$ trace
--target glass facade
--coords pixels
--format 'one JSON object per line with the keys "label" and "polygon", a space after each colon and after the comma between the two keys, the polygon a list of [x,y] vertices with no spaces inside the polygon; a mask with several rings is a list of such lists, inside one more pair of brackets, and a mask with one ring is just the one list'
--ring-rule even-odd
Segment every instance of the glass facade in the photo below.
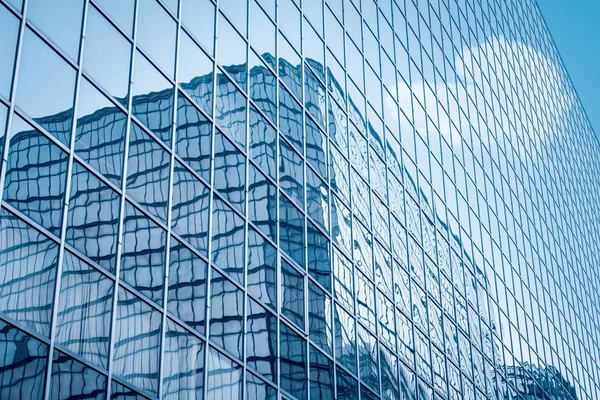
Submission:
{"label": "glass facade", "polygon": [[0,0],[0,398],[5,399],[416,399],[600,399],[600,221],[600,149],[534,0],[216,0]]}

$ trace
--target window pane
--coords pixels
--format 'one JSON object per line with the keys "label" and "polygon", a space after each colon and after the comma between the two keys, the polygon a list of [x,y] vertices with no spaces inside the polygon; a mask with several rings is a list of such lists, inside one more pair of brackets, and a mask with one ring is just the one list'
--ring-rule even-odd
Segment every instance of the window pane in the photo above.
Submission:
{"label": "window pane", "polygon": [[302,208],[304,207],[304,163],[301,157],[288,145],[282,139],[280,142],[279,184],[283,191],[296,202],[296,205]]}
{"label": "window pane", "polygon": [[309,294],[308,298],[309,316],[309,331],[311,340],[323,350],[331,355],[333,351],[333,332],[332,309],[332,302],[330,297],[321,289],[309,280]]}
{"label": "window pane", "polygon": [[177,162],[174,170],[173,183],[172,226],[173,231],[199,251],[206,255],[208,247],[208,231],[210,190],[204,185],[198,179],[179,163]]}
{"label": "window pane", "polygon": [[[75,72],[67,63],[45,44],[31,30],[26,30],[24,37],[19,73],[18,87],[15,104],[31,117],[39,124],[68,146],[70,140],[70,133],[73,115],[72,109],[75,84]],[[50,9],[54,7],[44,2]]]}
{"label": "window pane", "polygon": [[116,266],[117,235],[119,222],[120,196],[85,169],[76,161],[73,166],[73,175],[67,223],[66,241],[94,261],[109,271],[114,273]]}
{"label": "window pane", "polygon": [[311,399],[325,399],[334,398],[334,391],[333,362],[318,351],[315,347],[311,346],[310,349],[310,381]]}
{"label": "window pane", "polygon": [[265,377],[273,382],[277,381],[277,317],[254,301],[249,298],[248,305],[246,343],[246,364]]}
{"label": "window pane", "polygon": [[301,274],[293,267],[289,263],[282,259],[281,264],[282,290],[282,304],[281,313],[290,319],[294,323],[301,328],[304,329],[305,323],[305,307],[304,276]]}
{"label": "window pane", "polygon": [[43,135],[34,130],[19,118],[15,118],[13,125],[13,135],[11,139],[4,188],[4,200],[17,209],[56,235],[59,234],[62,221],[62,216],[68,159],[67,155]]}
{"label": "window pane", "polygon": [[[129,72],[131,52],[131,44],[93,7],[89,7],[84,50],[84,71],[88,74],[106,90],[111,95],[124,106],[127,107],[127,98],[129,91]],[[105,56],[110,53],[110,57]]]}
{"label": "window pane", "polygon": [[169,77],[173,77],[175,56],[175,40],[177,24],[157,2],[156,0],[140,0],[138,7],[137,40],[138,45],[147,53]]}
{"label": "window pane", "polygon": [[120,187],[122,178],[125,144],[125,137],[127,125],[127,115],[122,112],[92,85],[87,79],[83,79],[79,88],[77,126],[75,141],[75,152],[96,170]]}
{"label": "window pane", "polygon": [[43,0],[30,0],[27,6],[27,18],[46,35],[50,40],[56,44],[73,60],[77,61],[79,50],[79,42],[81,35],[83,4],[82,0],[67,0],[56,3]]}
{"label": "window pane", "polygon": [[[220,65],[233,79],[242,89],[245,93],[246,89],[247,79],[247,44],[229,22],[219,13],[218,36],[218,42],[219,48],[225,50],[217,52],[217,58]],[[246,2],[238,2],[235,8],[239,8],[243,3],[245,8]]]}
{"label": "window pane", "polygon": [[10,325],[0,320],[0,398],[7,399],[38,399],[43,397],[48,346],[38,341]]}
{"label": "window pane", "polygon": [[168,311],[199,332],[204,333],[206,308],[207,284],[207,263],[203,260],[199,258],[177,241],[173,239],[170,256],[169,279],[169,290],[167,307]]}
{"label": "window pane", "polygon": [[358,398],[358,388],[356,379],[351,376],[340,368],[336,368],[337,374],[337,394],[339,400],[353,400]]}
{"label": "window pane", "polygon": [[303,151],[303,135],[302,108],[284,87],[280,85],[279,93],[280,97],[279,102],[279,128],[284,135],[302,155]]}
{"label": "window pane", "polygon": [[55,350],[53,356],[50,397],[54,399],[100,399],[104,398],[106,391],[107,378],[103,375],[68,356]]}
{"label": "window pane", "polygon": [[158,382],[161,326],[162,318],[161,314],[135,296],[124,289],[120,289],[118,297],[113,362],[114,373],[136,386],[151,393],[158,394]]}
{"label": "window pane", "polygon": [[0,95],[6,99],[9,99],[12,85],[13,74],[15,63],[15,56],[17,45],[19,29],[19,20],[4,7],[0,7],[0,37],[4,38],[0,44]]}
{"label": "window pane", "polygon": [[[133,99],[132,112],[136,117],[168,146],[171,146],[171,137],[173,118],[173,106],[174,100],[173,85],[167,80],[158,71],[141,53],[137,52],[136,55],[133,82]],[[144,0],[149,2],[154,0]]]}
{"label": "window pane", "polygon": [[132,124],[130,136],[130,148],[127,175],[127,194],[129,195],[153,215],[165,222],[167,221],[167,212],[169,185],[169,174],[170,156],[160,145],[135,124]]}
{"label": "window pane", "polygon": [[212,240],[212,262],[223,270],[240,285],[244,285],[244,248],[245,244],[244,235],[245,222],[235,212],[222,201],[215,197],[213,203],[213,208],[212,221],[213,225]]}
{"label": "window pane", "polygon": [[215,270],[212,270],[211,283],[211,304],[210,339],[226,350],[240,361],[243,357],[243,348],[244,296],[242,291],[226,278]]}
{"label": "window pane", "polygon": [[305,257],[304,236],[304,217],[298,209],[280,193],[280,214],[279,239],[280,247],[286,252],[300,265],[304,266]]}
{"label": "window pane", "polygon": [[207,400],[242,400],[242,367],[234,363],[228,358],[217,351],[211,348],[208,357],[208,365]]}
{"label": "window pane", "polygon": [[165,263],[166,232],[136,209],[130,203],[126,203],[122,239],[123,247],[121,257],[121,279],[158,304],[162,305]]}
{"label": "window pane", "polygon": [[[201,44],[209,53],[210,55],[214,55],[215,19],[215,6],[210,0],[183,0],[181,16],[183,25]],[[197,23],[200,19],[203,23]]]}
{"label": "window pane", "polygon": [[165,337],[164,352],[164,356],[162,362],[164,366],[163,379],[163,398],[168,399],[203,399],[204,377],[204,355],[205,347],[204,342],[181,327],[169,320],[167,323],[167,329]]}
{"label": "window pane", "polygon": [[246,140],[246,104],[247,100],[245,97],[223,73],[217,73],[216,113],[215,117],[217,126],[236,143],[243,148],[245,148]]}
{"label": "window pane", "polygon": [[55,280],[58,263],[58,246],[13,215],[2,209],[0,213],[0,279],[3,283],[0,287],[0,308],[4,314],[45,336],[49,336]]}
{"label": "window pane", "polygon": [[241,212],[245,212],[245,182],[246,178],[245,157],[220,131],[216,131],[214,149],[214,187],[231,203]]}
{"label": "window pane", "polygon": [[277,274],[276,270],[277,262],[277,251],[275,247],[269,243],[255,230],[250,227],[248,229],[248,251],[247,272],[248,280],[247,287],[248,293],[254,296],[261,301],[275,310],[277,305]]}
{"label": "window pane", "polygon": [[266,120],[263,116],[256,111],[254,107],[250,108],[250,156],[265,173],[274,180],[276,179],[276,169],[277,162],[276,158],[277,150],[277,134],[275,130]]}
{"label": "window pane", "polygon": [[275,54],[276,28],[272,22],[254,0],[252,0],[250,6],[249,25],[250,23],[250,44],[259,55],[274,69],[276,68],[275,61]]}
{"label": "window pane", "polygon": [[250,164],[248,191],[248,219],[252,222],[265,234],[272,240],[276,242],[277,216],[277,207],[276,196],[277,190],[274,184],[269,181],[257,168]]}
{"label": "window pane", "polygon": [[355,336],[356,324],[355,319],[340,307],[336,304],[335,309],[335,332],[336,354],[336,358],[344,367],[348,368],[351,372],[356,373],[356,341]]}
{"label": "window pane", "polygon": [[179,59],[178,70],[179,68],[178,80],[181,87],[208,115],[212,115],[213,95],[213,72],[214,64],[208,57],[185,32],[182,32],[179,53]]}
{"label": "window pane", "polygon": [[211,182],[211,173],[210,169],[211,161],[211,143],[212,123],[193,105],[183,95],[179,94],[178,99],[178,106],[175,150],[177,154],[195,170],[207,182]]}
{"label": "window pane", "polygon": [[135,8],[135,0],[104,0],[95,2],[120,28],[124,30],[125,34],[131,37],[133,33],[133,16]]}
{"label": "window pane", "polygon": [[280,387],[288,392],[296,398],[302,400],[307,398],[307,356],[306,341],[299,336],[284,324],[280,322],[280,366],[281,370],[280,377]]}
{"label": "window pane", "polygon": [[246,400],[277,400],[277,390],[273,387],[267,384],[251,373],[249,371],[246,376]]}
{"label": "window pane", "polygon": [[56,339],[57,343],[97,365],[108,368],[108,360],[113,293],[113,282],[96,270],[70,253],[66,251],[63,263],[63,268],[59,298],[59,308],[57,318]]}

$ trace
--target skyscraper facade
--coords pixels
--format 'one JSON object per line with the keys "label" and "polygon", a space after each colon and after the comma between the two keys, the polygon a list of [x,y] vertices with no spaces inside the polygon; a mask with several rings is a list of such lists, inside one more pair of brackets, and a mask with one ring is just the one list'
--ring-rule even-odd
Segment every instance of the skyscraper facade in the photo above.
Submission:
{"label": "skyscraper facade", "polygon": [[534,0],[0,0],[0,399],[463,399],[600,399],[600,227],[600,145],[591,128]]}

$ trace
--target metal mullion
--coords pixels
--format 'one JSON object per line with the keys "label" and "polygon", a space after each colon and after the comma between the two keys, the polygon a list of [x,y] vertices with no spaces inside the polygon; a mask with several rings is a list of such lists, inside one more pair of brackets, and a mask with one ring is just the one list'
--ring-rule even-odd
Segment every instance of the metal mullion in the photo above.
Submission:
{"label": "metal mullion", "polygon": [[[167,325],[168,282],[169,275],[171,246],[172,208],[174,177],[175,153],[177,118],[178,89],[177,85],[178,77],[179,55],[181,32],[181,19],[177,17],[177,25],[175,55],[175,65],[174,78],[175,84],[174,88],[173,113],[173,123],[171,126],[172,135],[171,140],[171,146],[169,176],[169,186],[167,204],[167,227],[166,252],[164,270],[163,299],[161,343],[159,359],[159,389],[158,394],[161,399],[164,394],[163,384],[164,366],[164,353]],[[178,14],[180,14],[182,0],[178,1]]]}
{"label": "metal mullion", "polygon": [[[60,293],[64,260],[66,235],[68,220],[67,221],[70,199],[70,195],[72,182],[73,160],[77,122],[74,117],[72,123],[66,177],[66,182],[63,202],[62,219],[58,257],[53,300],[50,333],[50,346],[48,354],[48,359],[46,367],[45,398],[50,399],[51,393],[52,369],[54,349],[56,341],[56,328],[59,304],[59,297]],[[78,65],[82,65],[85,42],[85,33],[89,0],[85,0],[81,17],[82,23],[80,34]],[[82,69],[77,67],[77,75],[73,97],[73,116],[77,115],[79,91],[82,75]]]}
{"label": "metal mullion", "polygon": [[217,61],[218,44],[217,37],[219,16],[219,11],[218,6],[219,0],[215,0],[214,21],[213,53],[211,51],[213,61],[212,80],[213,84],[212,89],[212,108],[211,129],[210,175],[209,196],[209,213],[207,232],[207,256],[206,293],[205,330],[206,342],[204,348],[204,365],[203,388],[203,397],[208,398],[209,355],[210,349],[209,345],[210,323],[211,299],[212,267],[212,227],[213,197],[215,192],[213,187],[214,177],[214,160],[216,124],[215,115],[216,115],[217,85]]}
{"label": "metal mullion", "polygon": [[128,165],[129,143],[131,133],[133,96],[132,92],[136,53],[137,29],[138,9],[140,0],[136,0],[134,5],[133,26],[132,32],[133,36],[133,42],[131,47],[130,68],[129,72],[128,101],[127,107],[128,111],[127,116],[127,122],[124,143],[125,141],[123,160],[119,220],[117,247],[116,252],[115,281],[112,306],[111,324],[110,329],[111,334],[109,342],[109,351],[108,374],[106,393],[106,397],[109,398],[111,391],[111,385],[113,373],[113,360],[115,348],[116,325],[117,321],[119,286],[120,278],[121,256],[123,244],[122,238],[126,201],[125,195],[127,182],[126,178]]}
{"label": "metal mullion", "polygon": [[249,245],[248,236],[249,224],[248,217],[249,201],[248,197],[249,193],[249,180],[250,140],[250,72],[249,61],[251,49],[250,42],[250,0],[245,0],[247,12],[246,19],[246,33],[245,37],[246,49],[246,87],[247,91],[245,116],[246,118],[245,127],[246,131],[245,144],[245,180],[244,184],[245,188],[245,206],[243,219],[244,223],[244,253],[243,257],[244,263],[244,285],[243,283],[244,294],[242,331],[243,335],[242,363],[243,367],[242,374],[242,398],[246,399],[247,362],[247,345],[246,340],[248,337],[247,333],[248,321],[248,306],[249,300],[247,287],[248,287],[248,252]]}
{"label": "metal mullion", "polygon": [[[24,0],[22,11],[22,18],[20,22],[17,46],[16,47],[14,63],[13,64],[14,68],[11,91],[9,101],[9,106],[6,125],[6,133],[4,139],[4,147],[2,153],[2,158],[0,161],[0,199],[2,199],[3,195],[8,156],[8,151],[10,143],[13,117],[15,110],[15,104],[17,85],[20,67],[21,56],[26,22],[25,17],[28,6],[28,0]],[[0,127],[1,129],[5,127]]]}
{"label": "metal mullion", "polygon": [[279,246],[280,226],[280,192],[279,188],[280,170],[279,166],[280,160],[280,135],[279,130],[280,108],[280,97],[279,56],[279,38],[281,34],[279,30],[279,2],[276,0],[274,13],[275,15],[275,48],[276,90],[276,99],[275,144],[275,188],[276,222],[275,229],[276,259],[275,272],[276,280],[275,284],[276,288],[276,318],[277,322],[276,331],[276,351],[277,375],[274,382],[276,386],[277,394],[281,396],[280,380],[281,372],[281,307],[282,301],[281,280],[281,250]]}

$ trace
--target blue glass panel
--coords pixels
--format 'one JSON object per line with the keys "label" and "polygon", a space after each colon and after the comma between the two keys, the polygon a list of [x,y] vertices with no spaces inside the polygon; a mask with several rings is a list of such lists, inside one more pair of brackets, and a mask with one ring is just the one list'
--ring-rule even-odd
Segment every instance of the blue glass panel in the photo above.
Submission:
{"label": "blue glass panel", "polygon": [[204,358],[205,346],[204,342],[181,327],[168,319],[165,337],[163,363],[164,367],[163,378],[163,399],[199,399],[203,398],[204,381]]}
{"label": "blue glass panel", "polygon": [[127,174],[127,194],[135,200],[153,215],[165,222],[167,221],[167,213],[169,189],[169,174],[170,156],[159,144],[135,124],[132,124],[129,142],[130,144]]}
{"label": "blue glass panel", "polygon": [[325,399],[334,398],[334,379],[333,362],[318,351],[315,347],[311,345],[309,355],[310,377],[309,375],[310,384],[311,399]]}
{"label": "blue glass panel", "polygon": [[[218,345],[227,351],[233,356],[240,360],[243,358],[244,335],[243,331],[244,319],[244,293],[238,288],[228,279],[213,269],[211,273],[211,296],[210,319],[210,340]],[[209,383],[210,381],[210,371],[209,373]]]}
{"label": "blue glass panel", "polygon": [[302,158],[284,141],[280,139],[279,158],[279,184],[281,188],[296,204],[299,208],[304,208],[304,164]]}
{"label": "blue glass panel", "polygon": [[307,228],[307,249],[308,255],[307,260],[308,270],[309,274],[327,290],[331,290],[331,261],[329,245],[329,241],[325,235],[313,224],[309,221]]}
{"label": "blue glass panel", "polygon": [[113,298],[113,282],[107,278],[94,268],[74,256],[70,252],[66,252],[64,257],[57,319],[56,342],[71,351],[91,362],[107,369],[110,339],[110,332]]}
{"label": "blue glass panel", "polygon": [[254,107],[250,107],[250,135],[249,152],[251,157],[262,170],[275,181],[276,177],[277,160],[276,158],[277,150],[277,134],[275,130],[260,113],[258,113]]}
{"label": "blue glass panel", "polygon": [[217,73],[216,104],[216,113],[215,117],[217,126],[237,144],[245,149],[246,141],[246,107],[247,99],[228,77],[222,73]]}
{"label": "blue glass panel", "polygon": [[176,163],[173,179],[172,230],[191,244],[196,249],[204,254],[207,254],[208,244],[209,201],[210,199],[210,193],[208,188],[202,183],[191,173],[179,163]]}
{"label": "blue glass panel", "polygon": [[246,163],[245,157],[233,144],[230,140],[219,131],[216,131],[214,138],[214,188],[218,190],[232,204],[241,212],[245,212],[245,199]]}
{"label": "blue glass panel", "polygon": [[243,368],[237,364],[233,362],[228,358],[214,349],[210,348],[208,356],[207,400],[236,399],[242,399],[242,378]]}
{"label": "blue glass panel", "polygon": [[177,122],[175,149],[176,153],[196,171],[206,182],[210,182],[211,148],[211,142],[212,124],[193,104],[186,99],[183,95],[179,94],[178,99]]}
{"label": "blue glass panel", "polygon": [[31,30],[27,29],[24,35],[16,97],[16,105],[31,117],[41,126],[52,134],[65,144],[69,145],[73,115],[73,100],[75,85],[75,71],[36,35]]}
{"label": "blue glass panel", "polygon": [[273,309],[276,309],[277,301],[277,251],[275,247],[268,242],[255,230],[249,227],[248,234],[247,288],[248,293],[252,295]]}
{"label": "blue glass panel", "polygon": [[307,373],[307,354],[306,341],[284,324],[280,322],[280,366],[281,370],[280,375],[280,386],[298,400],[302,400],[306,399],[308,390]]}
{"label": "blue glass panel", "polygon": [[0,35],[3,39],[0,45],[0,95],[6,99],[10,99],[10,94],[15,63],[15,57],[18,39],[19,25],[19,20],[4,7],[0,7]]}
{"label": "blue glass panel", "polygon": [[119,222],[120,196],[84,168],[78,163],[74,163],[67,221],[66,241],[92,260],[111,272],[116,271],[116,254],[118,237],[117,235]]}
{"label": "blue glass panel", "polygon": [[213,201],[213,206],[212,221],[213,225],[212,238],[212,262],[223,270],[232,278],[237,282],[242,285],[244,284],[244,253],[245,249],[244,228],[244,221],[228,206],[222,201],[215,197]]}
{"label": "blue glass panel", "polygon": [[76,62],[79,54],[79,43],[81,35],[83,4],[82,0],[66,0],[56,4],[42,0],[32,0],[28,2],[27,11],[27,17],[29,21],[43,32],[51,41],[55,43],[71,58]]}
{"label": "blue glass panel", "polygon": [[208,53],[212,55],[214,54],[215,20],[215,6],[211,1],[203,0],[183,0],[181,16],[183,25],[201,44]]}
{"label": "blue glass panel", "polygon": [[106,392],[107,377],[99,373],[95,370],[56,350],[53,355],[50,394],[51,398],[56,399],[104,399]]}
{"label": "blue glass panel", "polygon": [[208,266],[206,262],[198,257],[177,241],[172,238],[172,243],[170,255],[168,299],[167,308],[168,311],[199,332],[204,334],[204,330],[206,315],[207,277]]}
{"label": "blue glass panel", "polygon": [[276,198],[277,190],[274,184],[269,181],[257,168],[250,164],[248,181],[248,218],[253,223],[265,234],[272,240],[276,242],[277,216],[277,209]]}
{"label": "blue glass panel", "polygon": [[268,311],[250,298],[248,301],[247,326],[246,339],[246,365],[252,368],[266,378],[274,382],[277,382],[277,319],[275,315]]}
{"label": "blue glass panel", "polygon": [[178,71],[178,81],[181,87],[208,115],[212,115],[213,101],[213,75],[214,63],[187,34],[182,33],[180,41]]}
{"label": "blue glass panel", "polygon": [[13,120],[13,129],[6,171],[3,196],[5,201],[54,234],[58,235],[61,227],[64,202],[68,156],[62,150],[43,135],[33,129],[18,117]]}
{"label": "blue glass panel", "polygon": [[275,47],[276,35],[276,30],[275,26],[258,4],[254,0],[250,2],[250,13],[249,17],[250,33],[250,43],[252,47],[267,63],[271,68],[276,69]]}
{"label": "blue glass panel", "polygon": [[166,232],[129,203],[126,203],[122,237],[123,247],[121,257],[121,266],[120,273],[121,279],[158,304],[162,304],[164,284],[166,251]]}
{"label": "blue glass panel", "polygon": [[273,123],[276,121],[277,109],[277,81],[275,76],[253,52],[250,52],[249,60],[250,68],[250,97]]}
{"label": "blue glass panel", "polygon": [[336,303],[335,308],[335,334],[336,360],[351,372],[356,373],[356,350],[356,323],[355,319]]}
{"label": "blue glass panel", "polygon": [[331,355],[333,351],[333,324],[331,311],[332,309],[332,300],[324,291],[315,284],[309,281],[308,290],[308,301],[309,329],[310,339],[324,351]]}
{"label": "blue glass panel", "polygon": [[140,0],[138,7],[137,40],[138,45],[148,54],[169,77],[173,77],[174,72],[175,50],[175,44],[177,24],[159,4],[156,0]]}
{"label": "blue glass panel", "polygon": [[[87,20],[83,62],[84,72],[97,82],[112,96],[124,106],[127,107],[127,99],[129,91],[129,72],[131,53],[131,45],[97,10],[93,7],[89,7]],[[110,57],[105,56],[110,53]]]}
{"label": "blue glass panel", "polygon": [[305,259],[305,246],[304,217],[298,209],[285,197],[280,192],[279,199],[279,213],[280,217],[279,226],[279,243],[281,248],[300,265],[304,267]]}
{"label": "blue glass panel", "polygon": [[[174,94],[173,85],[139,52],[136,53],[132,93],[133,97],[132,112],[136,117],[168,146],[171,146]],[[156,0],[145,0],[151,2]]]}
{"label": "blue glass panel", "polygon": [[115,332],[116,336],[114,345],[113,364],[114,373],[134,385],[156,395],[158,391],[158,376],[160,364],[159,360],[160,350],[160,340],[162,317],[160,313],[129,292],[119,288],[117,307],[117,315]]}
{"label": "blue glass panel", "polygon": [[301,107],[285,88],[280,84],[279,97],[279,127],[281,131],[285,136],[302,155],[303,152],[304,141],[303,138],[303,113]]}
{"label": "blue glass panel", "polygon": [[127,119],[126,114],[121,111],[94,87],[87,79],[83,79],[79,88],[77,126],[75,141],[75,150],[78,155],[91,166],[120,187],[123,172],[123,168]]}
{"label": "blue glass panel", "polygon": [[133,34],[133,17],[135,9],[135,0],[104,0],[95,2],[120,28],[124,30],[125,34],[131,37]]}
{"label": "blue glass panel", "polygon": [[248,372],[246,376],[246,400],[277,400],[277,390],[260,379],[252,373]]}
{"label": "blue glass panel", "polygon": [[49,336],[56,275],[58,263],[58,246],[13,215],[2,209],[0,213],[0,275],[3,283],[0,287],[0,308],[4,314],[44,336]]}
{"label": "blue glass panel", "polygon": [[281,270],[282,300],[281,313],[303,330],[305,326],[305,301],[304,280],[304,276],[300,273],[286,261],[282,259],[281,262]]}
{"label": "blue glass panel", "polygon": [[45,377],[46,364],[48,356],[48,346],[3,321],[0,321],[0,397],[4,399],[41,399],[43,396]]}
{"label": "blue glass panel", "polygon": [[337,380],[336,384],[337,388],[337,395],[339,400],[353,400],[359,397],[357,381],[349,374],[340,368],[338,367],[336,370]]}
{"label": "blue glass panel", "polygon": [[[245,93],[247,82],[247,44],[226,18],[219,14],[218,33],[218,45],[220,49],[228,49],[225,51],[217,51],[217,60],[220,65],[233,79],[242,89]],[[238,2],[236,6],[242,6],[242,3]]]}

